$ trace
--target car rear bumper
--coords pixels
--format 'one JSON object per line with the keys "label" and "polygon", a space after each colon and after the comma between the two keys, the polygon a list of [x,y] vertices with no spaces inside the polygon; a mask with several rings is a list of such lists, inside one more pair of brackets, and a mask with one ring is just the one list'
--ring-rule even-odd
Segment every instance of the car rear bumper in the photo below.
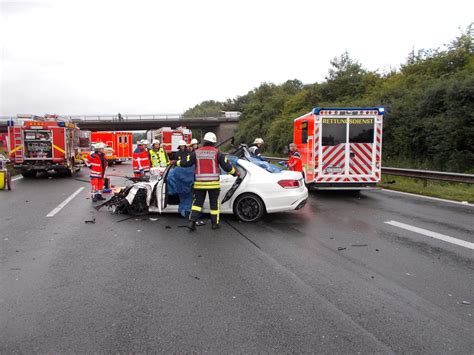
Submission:
{"label": "car rear bumper", "polygon": [[264,200],[266,207],[267,213],[272,213],[289,211],[301,209],[306,204],[308,197],[308,192],[307,188],[303,186],[303,187],[294,190],[286,189],[287,193],[271,197]]}

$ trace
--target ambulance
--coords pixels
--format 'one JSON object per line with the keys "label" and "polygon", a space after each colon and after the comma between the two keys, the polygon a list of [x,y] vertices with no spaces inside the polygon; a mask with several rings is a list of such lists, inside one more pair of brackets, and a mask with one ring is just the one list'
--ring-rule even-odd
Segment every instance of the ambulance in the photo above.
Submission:
{"label": "ambulance", "polygon": [[301,155],[303,163],[303,173],[305,182],[309,187],[317,189],[334,189],[357,190],[375,188],[381,179],[381,168],[382,136],[384,107],[328,108],[322,108],[316,107],[310,112],[294,120],[294,141]]}
{"label": "ambulance", "polygon": [[91,132],[91,141],[96,143],[101,142],[105,144],[110,148],[113,153],[106,158],[114,163],[120,163],[125,162],[132,159],[132,149],[133,145],[132,136],[132,132],[124,132],[117,131],[113,132]]}
{"label": "ambulance", "polygon": [[163,127],[157,130],[152,130],[147,132],[147,139],[151,142],[156,139],[159,140],[166,152],[169,154],[178,150],[179,141],[184,140],[188,144],[190,144],[192,138],[192,134],[191,130],[184,127],[178,127],[174,129],[170,127]]}

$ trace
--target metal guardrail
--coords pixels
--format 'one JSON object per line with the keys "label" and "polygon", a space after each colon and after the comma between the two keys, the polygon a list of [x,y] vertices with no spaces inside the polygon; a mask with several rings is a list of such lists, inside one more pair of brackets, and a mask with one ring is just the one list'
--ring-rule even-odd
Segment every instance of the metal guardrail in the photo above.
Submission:
{"label": "metal guardrail", "polygon": [[426,170],[406,169],[402,168],[382,167],[382,173],[385,174],[398,176],[402,176],[421,179],[442,181],[453,182],[461,183],[474,184],[474,174],[467,174],[447,172],[431,171]]}
{"label": "metal guardrail", "polygon": [[[471,184],[474,184],[474,174],[465,174],[459,173],[445,172],[422,170],[400,168],[386,167],[382,167],[382,173],[390,175],[407,177],[416,178],[423,180],[431,180],[451,182]],[[274,161],[287,161],[287,158],[277,157],[270,157],[264,156],[263,158],[267,160]]]}

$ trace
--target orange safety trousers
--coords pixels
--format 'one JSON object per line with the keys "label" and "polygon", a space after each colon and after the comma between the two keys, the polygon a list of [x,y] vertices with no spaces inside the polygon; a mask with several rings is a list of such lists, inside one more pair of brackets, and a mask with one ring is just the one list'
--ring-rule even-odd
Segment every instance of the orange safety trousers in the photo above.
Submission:
{"label": "orange safety trousers", "polygon": [[103,178],[92,178],[90,179],[91,187],[91,192],[94,193],[100,192],[102,191],[104,187],[105,179]]}

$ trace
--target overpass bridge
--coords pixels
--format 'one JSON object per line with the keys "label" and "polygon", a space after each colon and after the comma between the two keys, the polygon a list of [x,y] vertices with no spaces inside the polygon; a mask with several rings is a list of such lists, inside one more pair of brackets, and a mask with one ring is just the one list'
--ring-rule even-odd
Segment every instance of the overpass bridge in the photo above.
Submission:
{"label": "overpass bridge", "polygon": [[[81,130],[102,131],[135,131],[157,129],[164,127],[173,127],[184,126],[191,129],[201,131],[210,131],[215,133],[219,140],[225,139],[233,135],[238,125],[240,113],[232,112],[224,112],[220,113],[189,117],[181,114],[152,114],[108,115],[88,115],[66,116],[58,116],[76,123]],[[11,121],[18,123],[26,118],[6,117],[0,117],[0,133],[7,132],[7,122]]]}

